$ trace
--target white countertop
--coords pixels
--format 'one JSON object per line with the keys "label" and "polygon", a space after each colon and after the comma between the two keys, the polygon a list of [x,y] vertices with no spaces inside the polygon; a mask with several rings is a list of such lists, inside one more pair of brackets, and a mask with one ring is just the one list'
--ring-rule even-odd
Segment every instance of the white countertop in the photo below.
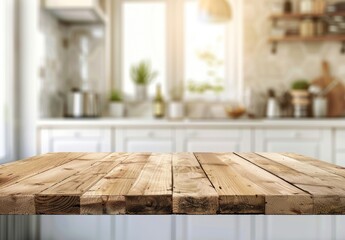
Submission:
{"label": "white countertop", "polygon": [[326,128],[335,127],[345,127],[345,118],[333,119],[243,119],[231,120],[233,119],[225,120],[226,119],[218,120],[192,120],[188,119],[175,121],[164,119],[149,119],[127,118],[120,119],[110,118],[82,119],[75,119],[61,118],[59,119],[43,119],[38,121],[37,126],[40,127],[118,127],[190,127],[303,127],[301,128],[320,127]]}

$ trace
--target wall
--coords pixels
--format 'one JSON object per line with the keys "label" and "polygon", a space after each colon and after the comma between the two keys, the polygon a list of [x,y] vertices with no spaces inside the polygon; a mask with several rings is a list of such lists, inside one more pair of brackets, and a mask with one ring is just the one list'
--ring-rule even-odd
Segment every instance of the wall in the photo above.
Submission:
{"label": "wall", "polygon": [[19,0],[19,39],[20,39],[18,52],[19,56],[18,64],[18,81],[19,83],[15,94],[18,99],[17,100],[19,111],[16,121],[16,125],[18,126],[18,132],[19,158],[31,156],[36,154],[36,134],[37,104],[37,95],[36,91],[38,83],[38,71],[43,54],[42,50],[43,38],[39,30],[39,15],[40,1],[36,0]]}
{"label": "wall", "polygon": [[244,56],[244,85],[257,91],[266,93],[267,89],[271,87],[279,91],[288,89],[293,81],[299,78],[314,79],[321,75],[321,61],[324,59],[330,62],[332,74],[345,82],[345,67],[344,69],[345,54],[340,53],[341,46],[340,42],[314,43],[279,43],[276,55],[271,53],[271,45],[268,41],[270,36],[271,22],[269,20],[271,5],[274,0],[244,0],[243,6]]}

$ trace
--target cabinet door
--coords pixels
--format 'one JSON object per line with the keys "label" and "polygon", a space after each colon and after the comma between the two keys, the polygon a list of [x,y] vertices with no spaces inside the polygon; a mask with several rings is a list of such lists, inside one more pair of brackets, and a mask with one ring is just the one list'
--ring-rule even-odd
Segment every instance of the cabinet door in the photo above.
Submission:
{"label": "cabinet door", "polygon": [[282,240],[315,240],[334,239],[334,216],[290,216],[286,215],[284,216],[255,216],[255,240],[275,240],[277,239]]}
{"label": "cabinet door", "polygon": [[[332,162],[332,134],[331,130],[310,129],[261,129],[255,131],[255,151],[272,152],[291,152],[305,155],[325,161]],[[334,217],[328,216],[255,216],[255,231],[256,239],[262,240],[271,239],[287,239],[291,240],[298,239],[331,239],[334,234],[332,231],[334,223]]]}
{"label": "cabinet door", "polygon": [[41,140],[39,143],[41,153],[52,152],[111,152],[111,129],[42,129],[40,134]]}
{"label": "cabinet door", "polygon": [[332,163],[332,130],[306,129],[260,129],[255,131],[255,151],[274,152],[289,152],[296,153],[308,156]]}
{"label": "cabinet door", "polygon": [[132,128],[128,129],[115,129],[115,143],[116,141],[115,147],[116,151],[133,152],[173,152],[175,149],[175,141],[174,130],[165,128],[159,129],[141,129]]}
{"label": "cabinet door", "polygon": [[335,152],[336,150],[335,156],[335,160],[336,164],[345,167],[345,130],[343,129],[339,129],[335,130]]}
{"label": "cabinet door", "polygon": [[115,219],[113,227],[114,231],[113,239],[130,240],[144,239],[155,240],[176,240],[175,235],[175,216],[163,216],[165,215],[157,216],[137,216],[133,215],[129,216],[128,215],[124,216],[117,215],[112,217]]}
{"label": "cabinet door", "polygon": [[176,239],[183,240],[206,240],[211,239],[224,240],[233,239],[250,240],[253,228],[252,221],[252,216],[221,215],[205,216],[200,215],[196,216],[184,216],[180,215],[176,217]]}
{"label": "cabinet door", "polygon": [[[54,240],[63,239],[86,239],[84,240],[100,239],[111,240],[111,226],[110,228],[111,218],[107,216],[40,216],[41,239],[50,239]],[[111,152],[111,138],[110,129],[42,129],[40,133],[41,138],[39,144],[41,153],[50,152]]]}
{"label": "cabinet door", "polygon": [[114,239],[113,235],[112,226],[112,216],[78,216],[67,215],[63,216],[40,216],[40,239],[60,240],[63,239],[75,239],[92,240],[96,239],[109,240]]}
{"label": "cabinet door", "polygon": [[189,129],[184,131],[181,136],[182,136],[180,141],[178,140],[180,147],[179,151],[198,152],[221,152],[244,151],[250,151],[252,143],[251,135],[251,131],[247,129],[240,130],[234,129]]}

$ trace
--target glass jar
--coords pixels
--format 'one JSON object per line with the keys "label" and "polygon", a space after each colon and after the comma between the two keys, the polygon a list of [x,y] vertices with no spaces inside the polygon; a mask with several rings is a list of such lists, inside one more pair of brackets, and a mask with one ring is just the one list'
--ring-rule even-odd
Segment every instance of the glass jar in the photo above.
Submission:
{"label": "glass jar", "polygon": [[312,0],[301,0],[300,3],[300,13],[307,13],[305,14],[312,13],[313,11],[314,5],[314,1]]}
{"label": "glass jar", "polygon": [[312,19],[308,18],[301,21],[300,26],[300,36],[305,37],[311,37],[315,35],[315,25]]}

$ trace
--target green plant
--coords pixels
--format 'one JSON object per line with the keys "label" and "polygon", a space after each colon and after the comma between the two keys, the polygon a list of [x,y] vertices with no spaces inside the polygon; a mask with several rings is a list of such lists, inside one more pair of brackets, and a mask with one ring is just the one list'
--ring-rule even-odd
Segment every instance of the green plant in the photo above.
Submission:
{"label": "green plant", "polygon": [[147,85],[150,83],[157,77],[158,73],[154,71],[152,71],[151,66],[151,64],[147,61],[142,61],[137,65],[133,65],[130,70],[130,74],[132,79],[135,84],[140,85]]}
{"label": "green plant", "polygon": [[293,82],[292,86],[292,90],[306,90],[308,89],[310,84],[309,83],[307,80],[301,79],[302,80],[298,80],[294,82]]}
{"label": "green plant", "polygon": [[211,84],[207,82],[200,83],[196,83],[196,82],[191,81],[189,82],[188,83],[188,90],[193,93],[196,93],[201,94],[207,91],[211,91],[217,94],[218,94],[224,91],[224,88],[221,83],[217,84]]}
{"label": "green plant", "polygon": [[123,100],[122,93],[118,90],[113,90],[111,93],[110,97],[110,101],[113,102],[121,102]]}

